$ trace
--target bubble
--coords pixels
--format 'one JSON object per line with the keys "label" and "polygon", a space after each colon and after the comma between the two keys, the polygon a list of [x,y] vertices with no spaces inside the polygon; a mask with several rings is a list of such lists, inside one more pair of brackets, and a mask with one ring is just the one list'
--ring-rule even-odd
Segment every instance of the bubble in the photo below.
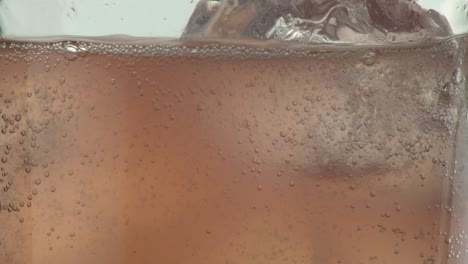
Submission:
{"label": "bubble", "polygon": [[259,191],[263,190],[263,186],[261,185],[257,185],[257,190]]}
{"label": "bubble", "polygon": [[55,192],[56,190],[56,189],[53,185],[50,189],[51,192]]}
{"label": "bubble", "polygon": [[25,222],[24,221],[24,218],[20,218],[19,221],[21,223]]}
{"label": "bubble", "polygon": [[454,84],[458,84],[462,82],[464,78],[462,70],[459,68],[457,68],[454,72],[452,77],[452,81]]}
{"label": "bubble", "polygon": [[290,187],[294,187],[295,186],[295,182],[294,181],[290,181],[289,184]]}
{"label": "bubble", "polygon": [[32,192],[33,195],[37,195],[38,193],[37,189],[33,189]]}
{"label": "bubble", "polygon": [[79,57],[84,57],[86,56],[88,52],[86,48],[83,47],[78,45],[78,43],[65,43],[63,47],[64,51],[64,55],[63,53],[64,58],[70,61],[76,60]]}
{"label": "bubble", "polygon": [[361,63],[362,63],[367,66],[373,66],[376,62],[376,53],[374,52],[368,52],[360,58]]}
{"label": "bubble", "polygon": [[35,185],[40,185],[41,184],[41,180],[40,179],[36,179],[35,183],[37,184]]}

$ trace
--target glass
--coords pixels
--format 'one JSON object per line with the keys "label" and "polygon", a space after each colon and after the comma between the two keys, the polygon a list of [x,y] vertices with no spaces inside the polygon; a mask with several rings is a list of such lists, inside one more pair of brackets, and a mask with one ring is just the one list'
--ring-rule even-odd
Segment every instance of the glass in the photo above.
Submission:
{"label": "glass", "polygon": [[[25,1],[0,1],[0,18],[3,38],[0,44],[0,173],[0,263],[122,263],[267,264],[286,263],[328,264],[341,263],[463,264],[468,262],[466,155],[467,146],[466,39],[466,7],[462,1],[397,1],[389,0],[347,1],[299,0],[170,2],[164,10],[180,10],[180,18],[162,10],[165,2],[104,1],[105,15],[92,14],[100,10],[94,2],[38,1],[28,8]],[[42,21],[36,17],[45,8],[52,19]],[[119,14],[111,10],[120,5],[130,8]],[[167,29],[163,21],[178,21]]]}

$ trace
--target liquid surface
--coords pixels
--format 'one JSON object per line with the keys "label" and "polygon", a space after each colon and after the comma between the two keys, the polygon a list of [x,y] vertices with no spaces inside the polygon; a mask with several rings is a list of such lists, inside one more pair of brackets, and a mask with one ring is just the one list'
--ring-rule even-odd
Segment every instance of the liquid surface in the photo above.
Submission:
{"label": "liquid surface", "polygon": [[310,56],[295,56],[293,51],[196,43],[174,43],[149,46],[63,42],[52,44],[8,42],[0,48],[0,129],[0,185],[0,263],[122,263],[265,264],[288,263],[320,264],[345,263],[400,263],[404,264],[465,263],[467,248],[464,220],[465,199],[460,193],[464,188],[464,141],[465,92],[464,49],[466,36],[430,45],[409,48],[301,49]]}

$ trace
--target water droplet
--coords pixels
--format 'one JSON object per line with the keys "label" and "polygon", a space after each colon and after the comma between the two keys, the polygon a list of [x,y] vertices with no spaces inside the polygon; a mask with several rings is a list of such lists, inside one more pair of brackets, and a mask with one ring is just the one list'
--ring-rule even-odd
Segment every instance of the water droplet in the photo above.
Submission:
{"label": "water droplet", "polygon": [[24,222],[24,218],[20,218],[19,220],[21,224],[22,223]]}
{"label": "water droplet", "polygon": [[295,186],[295,182],[294,181],[290,181],[289,184],[290,187],[294,187]]}
{"label": "water droplet", "polygon": [[257,185],[257,190],[260,191],[264,188],[263,187],[262,185]]}

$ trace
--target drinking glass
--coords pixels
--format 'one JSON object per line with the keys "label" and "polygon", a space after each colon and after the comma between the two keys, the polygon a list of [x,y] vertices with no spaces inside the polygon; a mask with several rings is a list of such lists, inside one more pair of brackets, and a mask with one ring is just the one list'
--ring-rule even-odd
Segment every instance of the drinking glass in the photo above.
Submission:
{"label": "drinking glass", "polygon": [[440,264],[462,264],[468,262],[467,103],[467,5],[466,1],[361,0],[175,0],[171,1],[129,0],[77,1],[59,0],[1,0],[0,5],[0,80],[0,263],[179,264],[358,264],[363,263]]}

